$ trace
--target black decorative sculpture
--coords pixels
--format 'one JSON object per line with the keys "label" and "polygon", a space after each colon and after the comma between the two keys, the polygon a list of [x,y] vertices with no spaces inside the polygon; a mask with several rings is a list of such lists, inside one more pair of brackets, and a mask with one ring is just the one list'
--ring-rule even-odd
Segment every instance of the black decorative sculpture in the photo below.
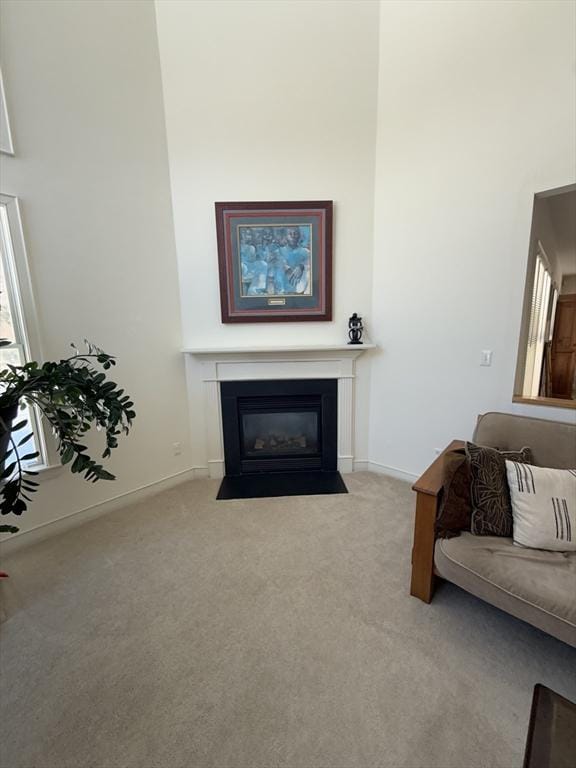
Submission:
{"label": "black decorative sculpture", "polygon": [[362,318],[357,315],[357,313],[353,313],[349,320],[348,324],[349,328],[348,334],[350,339],[349,344],[360,344],[364,343],[361,340],[363,331]]}

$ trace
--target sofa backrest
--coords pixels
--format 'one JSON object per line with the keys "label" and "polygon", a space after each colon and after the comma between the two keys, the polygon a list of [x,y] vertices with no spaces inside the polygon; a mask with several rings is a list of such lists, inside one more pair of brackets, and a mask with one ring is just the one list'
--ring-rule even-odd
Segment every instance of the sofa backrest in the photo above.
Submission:
{"label": "sofa backrest", "polygon": [[475,443],[497,448],[501,450],[517,450],[528,445],[532,450],[534,462],[539,466],[563,469],[576,469],[576,424],[572,424],[498,412],[490,412],[479,416],[473,437]]}

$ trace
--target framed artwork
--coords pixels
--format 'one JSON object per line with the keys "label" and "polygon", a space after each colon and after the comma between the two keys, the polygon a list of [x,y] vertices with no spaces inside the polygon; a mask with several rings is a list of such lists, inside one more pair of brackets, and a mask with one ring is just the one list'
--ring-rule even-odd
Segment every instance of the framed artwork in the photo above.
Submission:
{"label": "framed artwork", "polygon": [[215,203],[216,214],[222,323],[298,321],[328,321],[332,319],[332,201],[309,201],[305,202],[273,202]]}

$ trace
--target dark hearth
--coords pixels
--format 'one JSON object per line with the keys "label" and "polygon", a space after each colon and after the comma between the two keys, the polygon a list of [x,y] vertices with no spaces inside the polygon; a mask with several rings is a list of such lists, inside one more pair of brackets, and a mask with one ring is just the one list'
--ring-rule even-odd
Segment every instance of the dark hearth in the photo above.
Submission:
{"label": "dark hearth", "polygon": [[309,494],[346,493],[346,488],[337,470],[337,381],[330,379],[282,380],[223,382],[221,390],[226,476],[217,495],[220,499]]}

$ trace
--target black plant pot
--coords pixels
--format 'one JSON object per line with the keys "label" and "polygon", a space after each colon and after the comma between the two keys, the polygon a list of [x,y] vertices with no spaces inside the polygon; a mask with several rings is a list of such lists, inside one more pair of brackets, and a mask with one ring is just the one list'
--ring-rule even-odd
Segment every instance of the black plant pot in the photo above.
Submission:
{"label": "black plant pot", "polygon": [[0,472],[2,472],[4,468],[4,457],[8,448],[12,424],[16,416],[18,408],[18,403],[5,408],[0,408]]}

